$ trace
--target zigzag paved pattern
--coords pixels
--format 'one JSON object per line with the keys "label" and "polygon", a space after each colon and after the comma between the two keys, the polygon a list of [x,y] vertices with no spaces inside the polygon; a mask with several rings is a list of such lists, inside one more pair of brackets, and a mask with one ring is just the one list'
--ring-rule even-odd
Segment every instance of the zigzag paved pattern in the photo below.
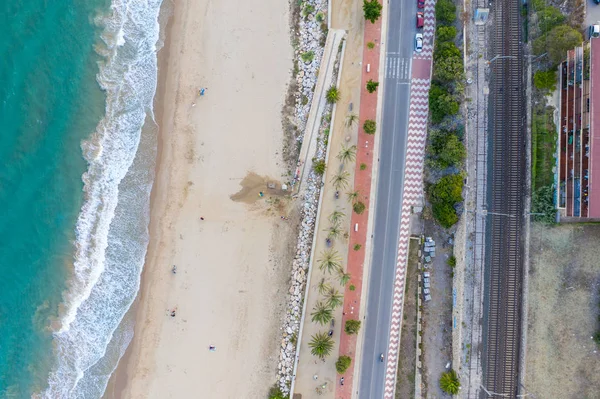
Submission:
{"label": "zigzag paved pattern", "polygon": [[[405,165],[405,174],[402,210],[400,225],[400,233],[398,245],[391,323],[387,356],[384,395],[384,399],[393,399],[395,391],[398,355],[401,331],[403,298],[408,250],[408,244],[410,236],[410,216],[412,207],[422,195],[422,178],[427,132],[429,79],[412,79],[409,110],[408,134]],[[433,1],[429,1],[425,7],[426,17],[426,29],[435,24],[427,25],[427,14],[433,14]]]}
{"label": "zigzag paved pattern", "polygon": [[426,0],[424,10],[423,9],[424,15],[423,40],[424,42],[422,53],[415,53],[413,58],[418,59],[432,59],[433,48],[432,44],[435,31],[435,0]]}

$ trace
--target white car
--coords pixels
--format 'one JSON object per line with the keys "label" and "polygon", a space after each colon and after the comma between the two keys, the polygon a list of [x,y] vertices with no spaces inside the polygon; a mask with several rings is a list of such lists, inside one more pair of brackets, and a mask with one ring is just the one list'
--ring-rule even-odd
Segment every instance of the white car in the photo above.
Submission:
{"label": "white car", "polygon": [[417,52],[421,52],[423,48],[423,36],[421,33],[417,33],[415,36],[415,51]]}

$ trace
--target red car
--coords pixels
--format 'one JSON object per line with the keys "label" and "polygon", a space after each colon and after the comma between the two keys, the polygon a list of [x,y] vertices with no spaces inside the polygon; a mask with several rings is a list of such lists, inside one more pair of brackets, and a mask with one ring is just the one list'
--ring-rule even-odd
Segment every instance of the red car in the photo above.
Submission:
{"label": "red car", "polygon": [[422,12],[417,12],[416,17],[416,27],[419,28],[423,28],[424,24],[424,13]]}
{"label": "red car", "polygon": [[423,9],[425,4],[424,0],[417,0],[417,8],[419,9]]}

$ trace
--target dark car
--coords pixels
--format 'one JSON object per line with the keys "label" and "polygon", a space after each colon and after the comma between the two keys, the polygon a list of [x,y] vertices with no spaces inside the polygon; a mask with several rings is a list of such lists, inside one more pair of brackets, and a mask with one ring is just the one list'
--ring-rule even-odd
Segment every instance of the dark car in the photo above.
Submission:
{"label": "dark car", "polygon": [[[425,4],[425,1],[423,0],[417,0],[417,8],[419,9],[423,9]],[[599,1],[600,1],[600,0],[597,0]]]}
{"label": "dark car", "polygon": [[422,12],[417,12],[416,17],[416,27],[419,28],[423,28],[424,24],[424,13]]}

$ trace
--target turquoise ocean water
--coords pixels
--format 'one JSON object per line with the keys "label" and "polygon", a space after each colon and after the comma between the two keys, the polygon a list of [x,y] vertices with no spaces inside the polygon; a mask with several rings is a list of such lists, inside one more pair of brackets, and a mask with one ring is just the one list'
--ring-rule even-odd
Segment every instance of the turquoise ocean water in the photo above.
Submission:
{"label": "turquoise ocean water", "polygon": [[160,45],[158,24],[160,0],[89,0],[76,2],[69,0],[15,0],[0,4],[0,234],[0,398],[100,398],[111,373],[132,336],[132,325],[122,321],[139,288],[139,279],[148,240],[148,208],[156,151],[156,126],[153,121],[152,103],[156,87],[156,53]]}

